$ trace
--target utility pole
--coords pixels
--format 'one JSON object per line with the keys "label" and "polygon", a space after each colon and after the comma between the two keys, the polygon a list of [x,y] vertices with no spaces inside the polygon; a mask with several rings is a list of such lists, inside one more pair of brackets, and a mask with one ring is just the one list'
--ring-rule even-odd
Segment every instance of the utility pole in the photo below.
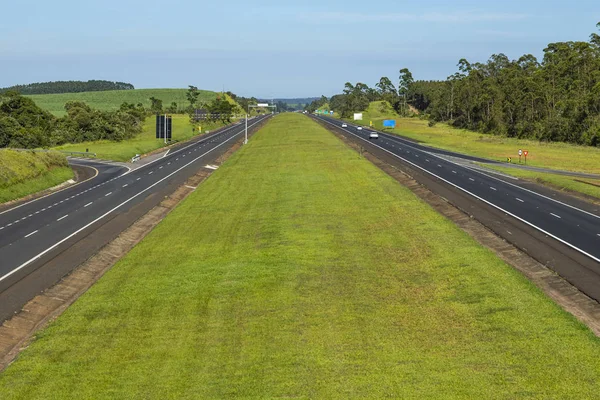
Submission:
{"label": "utility pole", "polygon": [[272,108],[276,109],[278,107],[274,105],[270,105],[267,103],[259,103],[255,105],[248,105],[247,113],[246,116],[245,135],[245,139],[244,144],[247,144],[248,140],[248,117],[250,108]]}

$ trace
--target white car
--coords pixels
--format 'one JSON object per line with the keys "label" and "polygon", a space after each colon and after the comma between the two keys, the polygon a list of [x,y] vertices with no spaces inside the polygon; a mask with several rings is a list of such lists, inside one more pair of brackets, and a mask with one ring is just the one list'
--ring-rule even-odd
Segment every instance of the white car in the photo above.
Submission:
{"label": "white car", "polygon": [[347,124],[345,123],[340,126],[343,128],[347,128]]}
{"label": "white car", "polygon": [[357,130],[362,130],[363,129],[360,125],[359,127],[358,125]]}
{"label": "white car", "polygon": [[378,139],[378,137],[379,137],[377,132],[370,132],[369,137],[369,139]]}

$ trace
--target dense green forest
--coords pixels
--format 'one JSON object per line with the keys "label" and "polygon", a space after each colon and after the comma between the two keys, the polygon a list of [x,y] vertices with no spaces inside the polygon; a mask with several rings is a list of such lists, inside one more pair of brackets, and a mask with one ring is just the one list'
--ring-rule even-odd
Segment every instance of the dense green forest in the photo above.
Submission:
{"label": "dense green forest", "polygon": [[16,91],[23,95],[46,94],[75,93],[94,91],[125,90],[131,90],[135,88],[132,84],[121,82],[115,82],[100,80],[90,80],[86,82],[82,81],[60,81],[52,82],[34,83],[23,85],[18,85],[0,89],[0,93],[11,91]]}
{"label": "dense green forest", "polygon": [[68,102],[65,106],[67,113],[64,117],[58,118],[37,106],[34,101],[13,91],[0,93],[0,147],[27,148],[49,147],[69,143],[76,143],[93,140],[111,140],[118,141],[133,137],[141,132],[143,122],[146,116],[146,111],[142,106],[124,103],[117,111],[104,111],[94,110],[84,103],[74,101]]}
{"label": "dense green forest", "polygon": [[366,109],[369,102],[375,100],[388,100],[401,115],[412,114],[411,106],[433,122],[444,121],[454,126],[492,134],[549,141],[559,141],[596,146],[600,145],[600,35],[592,33],[589,42],[561,42],[549,44],[544,50],[543,60],[539,61],[531,54],[524,55],[516,60],[510,60],[505,54],[493,54],[486,63],[471,63],[463,58],[458,63],[458,71],[443,81],[415,81],[409,69],[401,69],[397,89],[387,77],[382,77],[373,89],[362,83],[346,83],[343,93],[328,100],[325,96],[313,102],[305,108],[311,113],[327,102],[330,108],[347,118],[352,112]]}

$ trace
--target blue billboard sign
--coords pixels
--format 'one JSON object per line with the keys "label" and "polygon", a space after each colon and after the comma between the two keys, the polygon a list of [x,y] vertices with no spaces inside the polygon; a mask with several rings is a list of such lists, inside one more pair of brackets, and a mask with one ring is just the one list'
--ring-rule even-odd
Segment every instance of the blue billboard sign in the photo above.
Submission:
{"label": "blue billboard sign", "polygon": [[394,120],[384,120],[383,122],[383,126],[386,127],[391,128],[395,128],[396,126],[396,121]]}

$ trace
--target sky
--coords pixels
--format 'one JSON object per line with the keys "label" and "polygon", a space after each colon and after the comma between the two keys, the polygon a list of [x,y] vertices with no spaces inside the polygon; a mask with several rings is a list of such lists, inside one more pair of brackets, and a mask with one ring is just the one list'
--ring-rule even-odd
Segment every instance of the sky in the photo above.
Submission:
{"label": "sky", "polygon": [[44,81],[101,79],[131,83],[137,88],[185,87],[192,85],[209,90],[229,90],[239,95],[273,98],[328,96],[341,92],[345,82],[362,82],[372,86],[384,75],[397,83],[400,68],[409,68],[416,79],[443,79],[455,72],[458,59],[465,58],[471,62],[484,62],[494,53],[505,53],[511,60],[530,53],[541,59],[545,46],[551,42],[588,40],[600,19],[600,1],[596,0],[502,0],[429,0],[425,2],[397,0],[304,0],[300,2],[232,0],[219,1],[177,0],[164,1],[146,0],[18,0],[2,5],[2,23],[0,27],[0,87]]}

